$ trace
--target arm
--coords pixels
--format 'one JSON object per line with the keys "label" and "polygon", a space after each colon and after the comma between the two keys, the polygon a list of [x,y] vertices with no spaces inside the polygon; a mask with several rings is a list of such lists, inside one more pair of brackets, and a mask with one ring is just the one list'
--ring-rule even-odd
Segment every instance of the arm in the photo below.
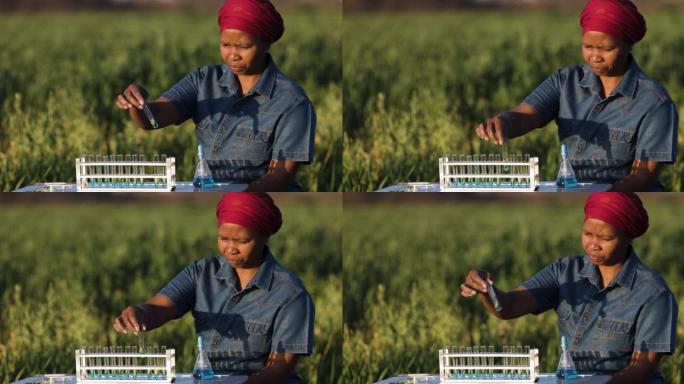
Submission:
{"label": "arm", "polygon": [[659,162],[650,160],[634,160],[631,171],[629,175],[613,184],[609,191],[617,192],[624,191],[630,191],[634,192],[639,191],[649,191],[656,182],[658,176],[662,168],[663,164]]}
{"label": "arm", "polygon": [[289,160],[271,160],[267,174],[261,178],[250,183],[245,191],[254,192],[264,192],[287,191],[294,181],[299,165],[297,162]]}
{"label": "arm", "polygon": [[644,352],[634,351],[631,357],[629,365],[625,368],[613,375],[608,384],[637,384],[649,382],[648,380],[657,370],[664,353],[652,352]]}
{"label": "arm", "polygon": [[113,326],[116,332],[127,334],[129,331],[136,335],[141,331],[148,331],[154,329],[177,317],[177,312],[175,304],[167,297],[158,293],[156,296],[141,304],[136,304],[130,305],[122,311],[121,315],[115,319]]}
{"label": "arm", "polygon": [[270,353],[268,359],[264,368],[250,375],[245,384],[258,384],[279,383],[284,382],[293,374],[297,361],[297,355],[290,353]]}
{"label": "arm", "polygon": [[510,111],[504,112],[489,118],[477,127],[476,132],[479,137],[486,141],[492,141],[497,144],[503,144],[504,140],[517,137],[522,136],[535,129],[543,127],[545,124],[541,116],[537,113],[531,104],[522,103]]}
{"label": "arm", "polygon": [[465,281],[461,286],[461,295],[464,297],[471,297],[478,295],[485,308],[493,315],[501,319],[512,319],[520,317],[524,315],[538,312],[536,301],[530,291],[524,288],[520,287],[508,292],[503,291],[493,287],[501,307],[501,311],[497,312],[487,292],[487,284],[494,284],[490,274],[486,272],[471,270],[467,276]]}

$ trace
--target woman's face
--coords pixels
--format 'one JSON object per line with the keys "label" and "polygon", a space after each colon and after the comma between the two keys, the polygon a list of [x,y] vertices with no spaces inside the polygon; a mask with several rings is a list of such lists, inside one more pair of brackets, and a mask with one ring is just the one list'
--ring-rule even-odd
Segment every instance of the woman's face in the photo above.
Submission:
{"label": "woman's face", "polygon": [[226,29],[221,32],[220,39],[220,54],[224,61],[236,75],[251,75],[260,74],[265,69],[266,63],[266,55],[269,45],[259,38],[243,31],[232,29]]}
{"label": "woman's face", "polygon": [[627,67],[628,55],[631,51],[631,47],[620,40],[602,32],[592,31],[587,31],[582,38],[582,53],[585,61],[592,69],[597,76],[621,76],[626,71]]}
{"label": "woman's face", "polygon": [[221,254],[233,268],[257,268],[263,261],[263,253],[267,237],[260,233],[239,225],[230,223],[223,223],[218,228],[218,247]]}
{"label": "woman's face", "polygon": [[611,225],[601,220],[593,218],[589,218],[584,222],[582,237],[582,243],[585,253],[593,264],[599,266],[612,266],[623,262],[627,255],[627,250],[631,240],[623,233]]}

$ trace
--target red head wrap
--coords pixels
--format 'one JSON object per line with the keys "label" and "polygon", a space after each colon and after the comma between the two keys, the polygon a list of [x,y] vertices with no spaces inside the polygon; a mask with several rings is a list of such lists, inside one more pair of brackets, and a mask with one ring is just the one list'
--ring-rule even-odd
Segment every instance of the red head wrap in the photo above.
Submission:
{"label": "red head wrap", "polygon": [[595,31],[602,32],[617,38],[628,44],[632,45],[641,40],[644,36],[646,32],[646,24],[644,19],[634,4],[628,0],[590,0],[585,7],[580,16],[580,23],[583,33],[590,31]]}
{"label": "red head wrap", "polygon": [[216,207],[216,214],[219,226],[224,223],[230,223],[239,225],[269,236],[275,234],[280,228],[282,224],[281,212],[270,197],[264,193],[235,192],[231,193],[226,193],[218,203]]}
{"label": "red head wrap", "polygon": [[638,237],[645,233],[649,226],[648,215],[641,201],[637,195],[633,193],[601,192],[591,194],[587,199],[584,207],[585,221],[590,218],[598,219],[605,222],[622,231],[629,237],[633,239]]}
{"label": "red head wrap", "polygon": [[284,34],[284,24],[281,16],[270,1],[266,0],[226,0],[219,11],[218,18],[218,23],[220,27],[220,32],[226,29],[235,29],[260,37],[270,44],[275,42]]}

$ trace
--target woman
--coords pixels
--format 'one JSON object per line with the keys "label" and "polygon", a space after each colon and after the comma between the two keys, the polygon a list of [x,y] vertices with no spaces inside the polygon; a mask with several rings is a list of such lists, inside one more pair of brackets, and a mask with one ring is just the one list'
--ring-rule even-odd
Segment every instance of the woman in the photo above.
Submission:
{"label": "woman", "polygon": [[[316,118],[313,107],[302,88],[282,74],[268,53],[269,47],[282,36],[284,29],[282,18],[270,2],[261,0],[226,0],[219,12],[218,23],[220,28],[219,51],[224,64],[200,67],[181,80],[159,98],[148,105],[159,127],[181,123],[191,117],[196,124],[196,136],[204,151],[215,181],[228,181],[248,184],[247,191],[299,190],[295,178],[299,165],[312,162]],[[146,117],[142,109],[148,94],[140,85],[131,84],[117,98],[117,108],[128,110],[133,121],[143,129],[156,129]]]}
{"label": "woman", "polygon": [[155,296],[144,303],[128,306],[114,322],[114,328],[118,333],[138,332],[154,329],[192,310],[197,334],[203,336],[214,372],[250,375],[247,383],[299,383],[294,371],[298,357],[312,354],[314,310],[312,299],[300,280],[276,261],[266,244],[268,238],[278,231],[282,223],[280,212],[268,195],[252,193],[228,193],[223,196],[216,208],[218,223],[218,246],[221,256],[211,257],[196,261],[182,271]]}
{"label": "woman", "polygon": [[648,227],[648,215],[636,194],[603,192],[592,194],[586,201],[584,209],[585,215],[582,236],[584,255],[562,258],[543,269],[517,289],[507,292],[493,288],[501,309],[496,311],[486,291],[493,282],[493,277],[487,272],[471,270],[461,286],[461,296],[468,297],[478,296],[489,312],[502,319],[512,319],[528,314],[539,314],[553,308],[558,313],[560,332],[568,341],[568,348],[580,373],[598,372],[612,375],[611,383],[665,383],[657,368],[663,356],[674,352],[678,309],[676,301],[662,277],[645,266],[632,248],[631,241],[645,233]]}
{"label": "woman", "polygon": [[562,68],[549,77],[516,108],[488,119],[477,127],[476,132],[481,139],[501,144],[507,139],[521,136],[554,120],[558,126],[560,142],[567,146],[568,154],[578,179],[584,182],[611,183],[613,191],[643,191],[664,189],[657,179],[663,164],[676,161],[678,120],[677,110],[664,88],[642,72],[631,53],[633,45],[642,39],[646,31],[645,21],[634,4],[626,0],[590,0],[579,17],[582,30],[582,54],[586,64]]}

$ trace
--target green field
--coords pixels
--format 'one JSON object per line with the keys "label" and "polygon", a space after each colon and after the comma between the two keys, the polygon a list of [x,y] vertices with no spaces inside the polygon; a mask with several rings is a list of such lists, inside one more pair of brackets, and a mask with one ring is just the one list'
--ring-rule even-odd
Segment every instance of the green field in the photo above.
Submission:
{"label": "green field", "polygon": [[[557,317],[553,311],[509,321],[498,320],[487,314],[478,299],[461,299],[459,287],[471,267],[490,271],[500,289],[509,290],[516,287],[539,270],[560,257],[582,253],[580,234],[583,217],[582,197],[556,196],[533,200],[516,199],[509,195],[493,201],[468,201],[462,195],[450,195],[452,203],[402,203],[398,198],[391,203],[350,205],[345,195],[343,232],[344,330],[344,370],[341,380],[347,384],[372,382],[405,373],[438,373],[438,349],[444,346],[475,345],[493,345],[499,349],[505,345],[528,345],[540,348],[541,372],[555,372],[560,347]],[[684,265],[681,261],[681,251],[684,246],[683,231],[684,197],[671,195],[657,202],[653,194],[644,200],[652,223],[649,231],[633,243],[641,259],[651,268],[662,275],[678,300],[680,311],[684,304]],[[677,329],[677,349],[674,355],[666,358],[661,367],[667,383],[684,384],[684,353],[681,346],[684,341],[684,320],[680,313]]]}
{"label": "green field", "polygon": [[[568,15],[528,12],[461,12],[382,14],[344,14],[343,88],[344,164],[343,191],[367,191],[406,181],[438,181],[438,157],[443,154],[500,153],[500,148],[484,145],[475,135],[474,128],[486,118],[515,106],[543,80],[557,69],[582,62],[580,47],[581,33],[576,14]],[[633,52],[638,63],[647,74],[664,85],[678,107],[680,118],[678,163],[664,168],[660,178],[668,190],[681,191],[684,186],[684,138],[681,121],[684,114],[684,27],[681,10],[665,14],[646,14],[648,32],[644,40],[636,45]],[[539,157],[542,180],[553,180],[558,170],[560,152],[556,125],[552,122],[549,127],[510,141],[509,153],[527,153]]]}
{"label": "green field", "polygon": [[[86,202],[54,203],[0,204],[0,316],[0,383],[4,384],[40,373],[74,373],[74,350],[80,346],[137,345],[137,338],[116,334],[112,327],[114,319],[126,305],[145,300],[155,294],[183,268],[196,259],[218,254],[216,247],[215,205],[221,195],[208,194],[202,197],[188,196],[182,200],[158,199],[153,202],[126,202],[110,200],[104,203]],[[313,297],[316,309],[314,354],[299,361],[298,372],[308,383],[339,383],[342,362],[341,196],[282,201],[276,200],[283,212],[284,224],[281,231],[268,240],[274,255],[286,268],[298,274]],[[163,345],[176,349],[177,372],[191,372],[196,353],[193,319],[190,314],[146,334],[146,345]]]}
{"label": "green field", "polygon": [[[80,154],[165,153],[176,157],[177,173],[180,180],[191,180],[196,163],[195,126],[191,120],[178,127],[171,126],[160,131],[146,132],[136,128],[126,113],[115,108],[115,97],[132,82],[143,84],[154,99],[188,73],[202,65],[222,62],[218,53],[218,30],[215,14],[138,13],[82,13],[8,14],[0,15],[0,123],[0,191],[7,191],[36,182],[75,181],[74,159]],[[301,84],[314,104],[317,114],[314,163],[299,169],[299,183],[308,191],[339,191],[342,174],[342,122],[341,13],[300,12],[284,14],[286,29],[285,36],[270,49],[277,64],[286,75]]]}

